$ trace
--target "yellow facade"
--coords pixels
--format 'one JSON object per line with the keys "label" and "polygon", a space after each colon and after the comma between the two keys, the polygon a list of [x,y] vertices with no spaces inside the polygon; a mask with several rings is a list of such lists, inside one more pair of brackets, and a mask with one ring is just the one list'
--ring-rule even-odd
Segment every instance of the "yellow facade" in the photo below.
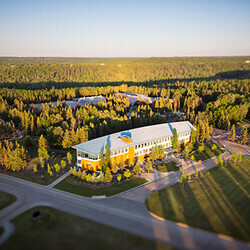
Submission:
{"label": "yellow facade", "polygon": [[[120,155],[115,156],[111,156],[110,159],[111,171],[112,169],[114,160],[115,162],[116,160],[116,166],[117,164],[118,168],[123,158],[124,165],[127,165],[128,160],[129,162],[129,164],[133,164],[134,160],[134,146],[131,147],[130,146],[128,152],[125,153]],[[89,159],[82,159],[81,162],[82,170],[85,169],[89,169],[87,170],[94,171],[101,170],[100,167],[100,160],[96,161]]]}

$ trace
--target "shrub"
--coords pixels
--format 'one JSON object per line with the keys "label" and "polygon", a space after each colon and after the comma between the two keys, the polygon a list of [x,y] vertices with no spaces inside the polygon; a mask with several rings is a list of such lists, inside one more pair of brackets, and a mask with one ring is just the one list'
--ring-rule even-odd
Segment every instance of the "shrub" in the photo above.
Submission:
{"label": "shrub", "polygon": [[213,144],[211,148],[212,152],[213,151],[217,149],[217,145],[215,144]]}

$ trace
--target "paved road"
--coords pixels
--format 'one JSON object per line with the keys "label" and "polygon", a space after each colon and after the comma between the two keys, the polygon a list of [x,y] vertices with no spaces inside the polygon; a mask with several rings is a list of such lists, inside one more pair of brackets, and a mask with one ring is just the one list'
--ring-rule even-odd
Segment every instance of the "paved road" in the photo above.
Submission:
{"label": "paved road", "polygon": [[[250,245],[226,236],[217,235],[209,232],[189,227],[181,224],[163,220],[155,217],[148,212],[145,206],[145,199],[150,193],[176,183],[180,179],[181,171],[177,172],[156,181],[112,197],[104,199],[92,199],[83,197],[48,187],[9,176],[0,174],[0,190],[14,194],[18,198],[16,202],[10,206],[0,211],[0,225],[2,225],[28,209],[40,205],[50,206],[78,216],[90,219],[94,221],[108,225],[154,240],[160,241],[174,247],[185,249],[250,249]],[[206,161],[195,165],[200,170],[207,170],[215,166],[217,158],[215,157]],[[225,145],[229,150],[222,155],[224,159],[230,157],[230,152],[235,146]],[[194,173],[195,167],[185,169],[186,173]],[[239,145],[235,145],[242,151],[247,150]]]}

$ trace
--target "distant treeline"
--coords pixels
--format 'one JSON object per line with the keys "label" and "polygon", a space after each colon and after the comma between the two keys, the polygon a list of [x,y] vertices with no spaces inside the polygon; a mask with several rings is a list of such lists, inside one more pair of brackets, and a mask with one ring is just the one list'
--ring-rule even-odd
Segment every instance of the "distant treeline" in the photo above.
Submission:
{"label": "distant treeline", "polygon": [[39,83],[39,87],[45,87],[40,85],[46,83],[62,83],[64,87],[70,87],[71,83],[74,86],[87,83],[96,86],[104,83],[109,84],[125,82],[128,84],[141,83],[151,85],[155,83],[164,81],[169,82],[173,80],[184,80],[188,81],[197,80],[204,80],[216,77],[220,79],[250,79],[250,64],[246,62],[248,58],[242,57],[226,57],[224,58],[160,58],[108,59],[100,60],[100,63],[68,64],[24,64],[20,65],[6,64],[0,65],[0,83],[6,88],[8,83],[11,85],[7,87],[17,87],[12,84],[34,84]]}

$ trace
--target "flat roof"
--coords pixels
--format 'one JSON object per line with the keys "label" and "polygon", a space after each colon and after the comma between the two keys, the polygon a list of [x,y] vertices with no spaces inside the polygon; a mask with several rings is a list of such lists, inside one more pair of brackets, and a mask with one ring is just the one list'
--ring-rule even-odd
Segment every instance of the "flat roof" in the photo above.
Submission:
{"label": "flat roof", "polygon": [[[120,149],[133,146],[137,144],[143,143],[171,136],[173,136],[173,129],[176,128],[178,134],[189,132],[193,129],[196,130],[196,128],[188,121],[183,121],[179,122],[167,123],[147,126],[133,129],[123,131],[100,137],[74,146],[72,148],[91,154],[96,155],[100,155],[101,149],[105,153],[105,146],[107,143],[111,151],[119,150]],[[132,142],[128,143],[124,142],[120,137],[122,133],[130,133],[132,138]]]}

